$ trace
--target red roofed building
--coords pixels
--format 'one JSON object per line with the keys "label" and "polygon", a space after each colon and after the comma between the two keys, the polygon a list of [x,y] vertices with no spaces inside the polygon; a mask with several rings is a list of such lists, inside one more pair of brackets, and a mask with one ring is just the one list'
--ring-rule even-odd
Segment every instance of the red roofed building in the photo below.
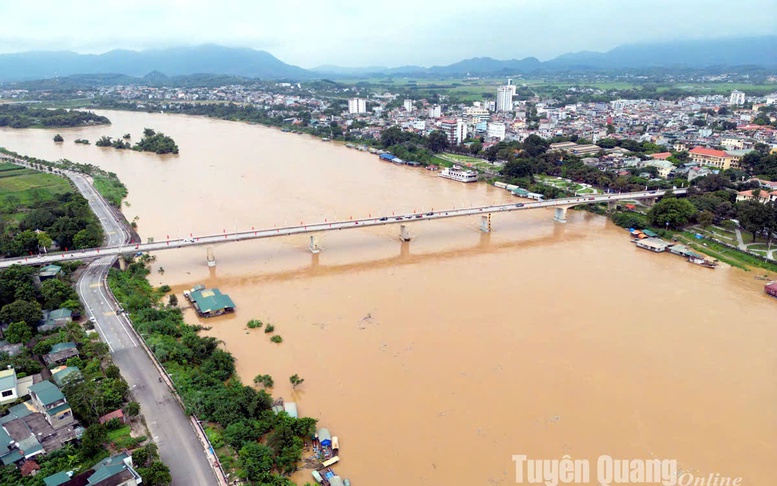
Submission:
{"label": "red roofed building", "polygon": [[739,167],[739,157],[729,154],[724,151],[697,146],[689,151],[690,160],[701,165],[702,165],[715,167],[722,170]]}
{"label": "red roofed building", "polygon": [[654,159],[665,160],[669,158],[673,154],[670,152],[660,152],[662,153],[657,153],[651,154],[648,156]]}

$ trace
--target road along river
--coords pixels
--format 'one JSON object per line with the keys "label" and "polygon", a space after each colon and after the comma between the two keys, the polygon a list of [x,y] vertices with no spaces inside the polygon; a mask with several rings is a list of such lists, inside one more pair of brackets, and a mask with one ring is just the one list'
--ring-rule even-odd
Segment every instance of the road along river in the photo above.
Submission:
{"label": "road along river", "polygon": [[[237,314],[203,321],[237,358],[238,373],[249,384],[257,373],[270,373],[276,380],[275,394],[297,400],[301,414],[318,417],[341,440],[342,462],[335,468],[355,483],[382,486],[392,484],[515,484],[514,453],[547,459],[613,457],[676,459],[683,471],[745,478],[743,484],[769,484],[776,477],[777,383],[777,328],[773,325],[777,302],[766,297],[754,275],[724,266],[714,271],[690,265],[678,257],[638,250],[624,232],[597,215],[570,211],[567,225],[553,223],[551,209],[493,215],[493,234],[480,233],[478,216],[410,225],[411,243],[399,243],[396,226],[322,234],[319,255],[310,255],[306,235],[214,246],[217,268],[208,268],[203,247],[158,253],[153,284],[168,283],[178,292],[197,283],[218,287],[237,303]],[[507,192],[481,184],[462,184],[441,179],[424,170],[390,165],[368,154],[263,127],[192,117],[137,113],[105,112],[114,125],[60,131],[66,143],[53,144],[51,130],[0,130],[0,147],[43,158],[90,162],[117,173],[130,189],[126,217],[136,217],[142,238],[164,239],[314,221],[515,202]],[[163,131],[178,142],[182,154],[167,157],[72,144],[72,139],[129,133],[138,138],[145,126]],[[252,317],[273,322],[285,342],[274,345],[263,332],[244,329]],[[306,382],[293,393],[286,377],[297,372]]]}

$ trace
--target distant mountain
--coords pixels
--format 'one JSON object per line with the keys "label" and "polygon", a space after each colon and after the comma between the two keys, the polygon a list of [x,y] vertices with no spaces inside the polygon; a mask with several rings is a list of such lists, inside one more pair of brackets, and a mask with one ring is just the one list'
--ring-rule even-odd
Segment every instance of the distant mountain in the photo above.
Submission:
{"label": "distant mountain", "polygon": [[154,71],[167,76],[187,75],[196,73],[209,74],[220,74],[271,79],[302,79],[316,76],[306,70],[284,63],[267,52],[245,48],[231,48],[211,45],[142,51],[114,50],[100,55],[84,55],[66,51],[37,51],[0,55],[0,81],[14,81],[49,78],[79,74],[102,74],[117,73],[135,77],[140,77]]}
{"label": "distant mountain", "polygon": [[585,52],[565,54],[543,64],[547,67],[583,66],[599,68],[676,67],[699,68],[749,65],[767,67],[777,67],[777,36],[762,36],[749,38],[675,41],[662,43],[622,45],[605,53]]}
{"label": "distant mountain", "polygon": [[499,60],[487,57],[479,57],[463,60],[450,65],[429,67],[409,66],[397,68],[342,68],[335,66],[324,66],[313,70],[322,73],[338,75],[360,75],[425,74],[451,75],[464,74],[478,75],[504,73],[524,73],[600,69],[615,70],[619,69],[660,67],[669,68],[691,68],[757,66],[769,68],[777,67],[777,36],[764,36],[749,38],[679,41],[651,44],[635,44],[619,46],[605,53],[586,51],[561,55],[554,59],[542,62],[532,56],[524,59]]}
{"label": "distant mountain", "polygon": [[638,68],[692,68],[754,66],[769,68],[777,67],[777,35],[751,38],[680,41],[651,44],[637,44],[620,46],[603,53],[585,51],[561,55],[554,59],[542,62],[532,56],[522,59],[498,60],[487,57],[478,57],[464,60],[446,66],[348,67],[325,65],[309,70],[284,63],[265,51],[209,45],[142,51],[116,50],[98,55],[83,55],[65,51],[37,51],[0,55],[0,82],[59,78],[80,75],[99,76],[94,81],[104,81],[113,77],[127,76],[157,83],[173,82],[176,77],[196,75],[248,78],[300,80],[315,78],[335,78],[406,75],[454,75],[521,74],[598,69],[611,70]]}

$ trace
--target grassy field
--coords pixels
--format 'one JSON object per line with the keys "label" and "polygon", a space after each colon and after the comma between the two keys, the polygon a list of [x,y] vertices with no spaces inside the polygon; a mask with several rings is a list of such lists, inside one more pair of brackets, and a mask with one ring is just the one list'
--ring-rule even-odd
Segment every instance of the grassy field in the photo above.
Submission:
{"label": "grassy field", "polygon": [[72,188],[66,179],[50,174],[46,174],[30,169],[23,168],[9,163],[0,163],[0,199],[15,206],[27,206],[34,201],[49,200],[58,195],[71,192]]}
{"label": "grassy field", "polygon": [[599,192],[597,190],[565,179],[558,179],[555,177],[543,175],[535,175],[535,179],[539,182],[546,185],[567,191],[580,194],[595,194]]}

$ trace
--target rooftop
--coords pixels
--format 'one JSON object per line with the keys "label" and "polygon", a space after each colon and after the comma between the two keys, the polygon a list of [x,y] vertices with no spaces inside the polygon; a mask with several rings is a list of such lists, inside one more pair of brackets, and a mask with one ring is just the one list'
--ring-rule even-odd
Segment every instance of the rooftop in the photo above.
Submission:
{"label": "rooftop", "polygon": [[234,309],[235,305],[229,296],[221,293],[218,288],[194,291],[189,295],[201,313],[210,313],[225,309]]}
{"label": "rooftop", "polygon": [[65,399],[65,397],[56,385],[47,380],[45,380],[29,387],[29,391],[37,396],[39,401],[45,406]]}

